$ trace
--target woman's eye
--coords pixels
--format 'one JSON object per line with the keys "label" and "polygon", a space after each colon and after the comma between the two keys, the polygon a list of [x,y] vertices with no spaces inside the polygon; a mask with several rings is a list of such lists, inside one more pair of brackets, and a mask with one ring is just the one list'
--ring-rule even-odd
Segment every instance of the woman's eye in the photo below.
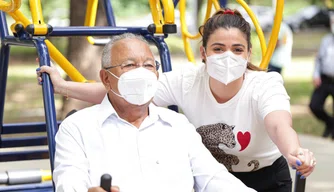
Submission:
{"label": "woman's eye", "polygon": [[243,52],[243,49],[237,49],[239,48],[235,49],[235,52],[240,52],[238,53]]}
{"label": "woman's eye", "polygon": [[214,48],[213,50],[216,52],[224,51],[220,48]]}

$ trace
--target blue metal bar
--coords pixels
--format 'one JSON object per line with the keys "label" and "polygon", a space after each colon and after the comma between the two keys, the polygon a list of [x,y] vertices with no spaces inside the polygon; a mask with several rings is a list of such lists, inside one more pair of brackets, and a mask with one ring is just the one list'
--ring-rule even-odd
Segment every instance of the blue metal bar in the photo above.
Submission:
{"label": "blue metal bar", "polygon": [[227,2],[227,0],[219,0],[220,5],[222,8],[226,8]]}
{"label": "blue metal bar", "polygon": [[23,137],[18,137],[2,138],[2,140],[0,148],[18,147],[36,146],[47,145],[47,137],[45,136],[27,136]]}
{"label": "blue metal bar", "polygon": [[71,26],[69,27],[54,27],[52,33],[48,36],[103,36],[118,35],[124,33],[132,33],[144,35],[149,34],[149,33],[146,27],[111,27],[107,26],[101,27],[97,27],[77,26]]}
{"label": "blue metal bar", "polygon": [[2,42],[1,41],[0,56],[0,144],[1,142],[1,133],[4,131],[2,130],[3,124],[4,110],[6,90],[6,86],[8,70],[9,55],[10,51],[10,46],[6,45]]}
{"label": "blue metal bar", "polygon": [[0,11],[0,23],[3,25],[0,25],[0,37],[2,41],[7,35],[8,37],[8,29],[7,24],[6,17],[4,12]]}
{"label": "blue metal bar", "polygon": [[111,2],[111,0],[104,0],[104,8],[106,15],[107,21],[109,26],[111,26],[115,27],[116,25],[114,14]]}
{"label": "blue metal bar", "polygon": [[4,44],[7,45],[25,46],[26,47],[34,47],[34,45],[32,41],[30,40],[24,40],[22,39],[20,40],[12,36],[6,36],[3,41]]}
{"label": "blue metal bar", "polygon": [[15,150],[10,150],[12,151],[7,150],[3,151],[0,151],[0,162],[17,161],[24,160],[43,159],[48,159],[49,157],[49,151],[46,147],[46,149],[29,149],[25,148],[23,149],[16,148]]}
{"label": "blue metal bar", "polygon": [[175,8],[176,8],[179,2],[179,0],[175,0],[173,1],[174,7]]}
{"label": "blue metal bar", "polygon": [[[8,134],[25,133],[44,132],[46,131],[46,123],[44,122],[30,122],[26,123],[4,124],[3,127],[2,134]],[[57,123],[58,127],[59,125],[61,122],[62,121],[58,121]]]}
{"label": "blue metal bar", "polygon": [[[165,41],[164,40],[165,36],[158,36],[146,35],[145,38],[151,41],[153,41],[158,48],[160,56],[162,68],[162,71],[165,72],[172,71],[169,49]],[[173,106],[169,106],[168,108],[177,112],[178,112],[178,107],[175,105],[171,105]]]}
{"label": "blue metal bar", "polygon": [[53,186],[51,181],[47,182],[39,183],[30,184],[14,185],[4,186],[0,186],[0,192],[17,192],[21,191],[30,192],[53,192]]}
{"label": "blue metal bar", "polygon": [[[43,94],[44,110],[45,112],[46,126],[48,141],[50,160],[50,164],[52,172],[54,169],[54,165],[55,141],[55,137],[58,127],[56,117],[56,113],[54,99],[53,87],[51,81],[49,77],[50,76],[45,73],[42,74],[43,81],[42,86]],[[36,46],[39,58],[39,62],[40,66],[41,66],[45,65],[50,66],[50,58],[48,50],[43,38],[37,38],[33,40]]]}

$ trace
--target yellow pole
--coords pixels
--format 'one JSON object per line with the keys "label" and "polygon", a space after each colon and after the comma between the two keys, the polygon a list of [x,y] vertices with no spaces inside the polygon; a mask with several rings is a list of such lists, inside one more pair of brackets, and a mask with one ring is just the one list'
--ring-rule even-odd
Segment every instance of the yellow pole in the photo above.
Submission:
{"label": "yellow pole", "polygon": [[163,30],[162,25],[164,24],[164,20],[162,15],[162,11],[160,3],[160,1],[156,0],[149,0],[150,8],[151,10],[152,18],[154,22],[156,29],[156,33],[163,33]]}
{"label": "yellow pole", "polygon": [[30,6],[33,22],[35,24],[44,24],[44,21],[42,13],[42,9],[40,0],[29,0]]}
{"label": "yellow pole", "polygon": [[49,40],[45,40],[45,42],[48,48],[50,55],[50,56],[68,75],[73,81],[80,82],[87,82],[87,81],[77,70],[59,51]]}
{"label": "yellow pole", "polygon": [[174,4],[172,0],[162,0],[162,2],[164,10],[164,23],[167,24],[174,24]]}
{"label": "yellow pole", "polygon": [[10,13],[15,11],[19,9],[21,5],[21,0],[12,0],[9,2],[3,1],[5,0],[0,0],[0,10],[5,12]]}
{"label": "yellow pole", "polygon": [[[87,5],[87,7],[85,17],[85,21],[84,25],[87,26],[91,26],[89,27],[95,26],[97,12],[98,4],[98,0],[88,0]],[[95,44],[95,40],[92,36],[88,36],[87,39],[89,43],[94,45]]]}
{"label": "yellow pole", "polygon": [[266,69],[268,65],[272,55],[276,46],[277,41],[279,33],[281,23],[283,16],[284,0],[277,0],[276,8],[276,12],[274,20],[274,24],[272,30],[271,36],[269,41],[268,48],[260,64],[260,68]]}
{"label": "yellow pole", "polygon": [[263,32],[260,26],[256,17],[252,11],[246,3],[242,0],[236,0],[246,11],[250,17],[256,29],[257,34],[260,41],[260,43],[262,54],[262,60],[266,52],[266,43]]}

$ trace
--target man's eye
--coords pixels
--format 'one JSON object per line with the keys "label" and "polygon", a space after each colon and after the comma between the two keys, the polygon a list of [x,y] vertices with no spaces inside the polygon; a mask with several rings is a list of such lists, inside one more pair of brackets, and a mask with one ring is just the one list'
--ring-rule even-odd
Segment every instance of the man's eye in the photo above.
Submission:
{"label": "man's eye", "polygon": [[146,68],[153,68],[156,67],[152,64],[144,64],[143,66]]}
{"label": "man's eye", "polygon": [[126,64],[125,63],[124,68],[129,68],[137,66],[136,65],[131,63],[130,64]]}

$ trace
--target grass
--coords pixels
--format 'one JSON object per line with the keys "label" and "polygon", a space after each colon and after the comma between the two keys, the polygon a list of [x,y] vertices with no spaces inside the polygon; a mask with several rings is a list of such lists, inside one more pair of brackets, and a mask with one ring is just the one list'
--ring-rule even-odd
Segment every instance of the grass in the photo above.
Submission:
{"label": "grass", "polygon": [[[9,66],[9,71],[7,83],[6,100],[5,104],[4,123],[25,122],[44,121],[44,112],[42,98],[41,87],[37,83],[35,72],[36,66],[33,62],[32,64],[18,65],[13,65]],[[291,99],[293,118],[293,126],[296,131],[300,133],[315,135],[320,136],[324,128],[323,124],[314,118],[307,108],[313,88],[311,81],[301,80],[297,81],[288,79],[285,82],[286,89]],[[59,113],[62,105],[62,97],[57,94],[55,98],[56,102],[56,108]],[[328,100],[326,104],[326,109],[330,110],[332,101]],[[300,58],[294,60],[298,61],[303,60]]]}

